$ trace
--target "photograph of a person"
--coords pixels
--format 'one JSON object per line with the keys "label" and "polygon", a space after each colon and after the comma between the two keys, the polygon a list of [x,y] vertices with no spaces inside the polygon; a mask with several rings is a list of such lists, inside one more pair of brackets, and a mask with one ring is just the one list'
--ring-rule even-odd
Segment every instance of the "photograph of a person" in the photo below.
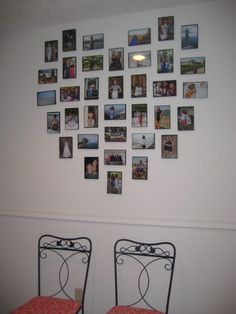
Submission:
{"label": "photograph of a person", "polygon": [[83,56],[82,59],[82,70],[83,72],[94,71],[103,70],[103,55],[96,55],[92,56]]}
{"label": "photograph of a person", "polygon": [[38,71],[38,84],[46,84],[57,83],[57,69],[55,68],[51,68],[53,69],[43,69]]}
{"label": "photograph of a person", "polygon": [[79,101],[80,99],[80,87],[78,86],[69,86],[67,87],[60,87],[60,101],[62,102],[66,102]]}
{"label": "photograph of a person", "polygon": [[47,91],[43,91],[37,92],[37,106],[54,105],[56,104],[56,90],[49,90]]}
{"label": "photograph of a person", "polygon": [[99,157],[84,157],[84,178],[87,179],[98,179],[99,177]]}
{"label": "photograph of a person", "polygon": [[60,112],[47,112],[47,133],[60,133]]}
{"label": "photograph of a person", "polygon": [[59,157],[62,158],[67,158],[65,159],[73,158],[73,137],[59,137]]}
{"label": "photograph of a person", "polygon": [[147,180],[148,176],[148,157],[138,156],[133,156],[132,159],[132,179],[139,180]]}
{"label": "photograph of a person", "polygon": [[78,134],[78,149],[98,149],[99,145],[99,135],[97,134]]}
{"label": "photograph of a person", "polygon": [[132,104],[132,127],[147,127],[147,104]]}
{"label": "photograph of a person", "polygon": [[178,130],[181,131],[190,131],[194,130],[194,108],[193,106],[190,106],[186,107],[179,107],[177,108],[178,124]]}
{"label": "photograph of a person", "polygon": [[128,67],[131,68],[149,67],[151,66],[151,51],[141,51],[137,52],[132,52],[128,53]]}
{"label": "photograph of a person", "polygon": [[104,105],[104,120],[125,120],[126,118],[126,104],[106,104],[108,105]]}
{"label": "photograph of a person", "polygon": [[122,70],[124,69],[124,48],[110,48],[109,51],[109,71],[113,71]]}
{"label": "photograph of a person", "polygon": [[92,105],[90,106],[84,106],[84,127],[87,128],[97,128],[98,126],[98,105]]}
{"label": "photograph of a person", "polygon": [[79,128],[79,108],[65,108],[65,130],[78,130]]}
{"label": "photograph of a person", "polygon": [[170,105],[157,105],[159,106],[154,106],[154,128],[157,129],[170,129],[171,116],[170,113]]}
{"label": "photograph of a person", "polygon": [[108,77],[108,98],[111,99],[116,99],[123,98],[123,76],[114,76],[112,77]]}
{"label": "photograph of a person", "polygon": [[63,58],[63,79],[71,79],[76,78],[76,57],[65,57],[67,58]]}
{"label": "photograph of a person", "polygon": [[127,138],[127,128],[125,127],[105,127],[104,138],[105,136],[105,142],[126,142]]}
{"label": "photograph of a person", "polygon": [[170,158],[170,159],[174,158],[178,158],[178,144],[177,139],[178,139],[177,135],[162,135],[161,138],[161,156],[163,159],[167,159]]}
{"label": "photograph of a person", "polygon": [[132,98],[145,97],[147,96],[146,91],[147,93],[147,79],[146,74],[140,74],[136,75],[131,75],[131,96]]}
{"label": "photograph of a person", "polygon": [[58,61],[58,40],[55,40],[51,41],[45,41],[45,62],[53,62]]}
{"label": "photograph of a person", "polygon": [[157,50],[157,73],[173,73],[174,69],[174,61],[173,63],[174,57],[174,50],[172,49],[165,49],[161,50]]}
{"label": "photograph of a person", "polygon": [[76,29],[72,29],[68,30],[63,30],[62,35],[63,44],[62,42],[63,53],[64,52],[72,51],[76,50]]}
{"label": "photograph of a person", "polygon": [[144,28],[142,29],[129,30],[128,33],[128,45],[131,46],[142,45],[147,44],[151,44],[151,28]]}
{"label": "photograph of a person", "polygon": [[174,16],[168,16],[166,17],[159,17],[158,20],[158,37],[159,41],[174,40]]}
{"label": "photograph of a person", "polygon": [[183,98],[207,98],[208,96],[208,82],[206,81],[201,81],[199,82],[183,82]]}
{"label": "photograph of a person", "polygon": [[126,150],[119,150],[109,149],[105,149],[104,152],[104,164],[107,165],[113,165],[117,166],[126,165]]}
{"label": "photograph of a person", "polygon": [[104,34],[100,33],[101,34],[95,34],[83,36],[83,50],[85,51],[97,49],[103,49],[104,47]]}
{"label": "photograph of a person", "polygon": [[97,77],[94,77],[90,78],[85,78],[84,83],[84,98],[85,100],[89,100],[98,99],[99,97],[99,78]]}
{"label": "photograph of a person", "polygon": [[107,174],[107,193],[110,194],[122,194],[122,172],[118,171],[108,171]]}
{"label": "photograph of a person", "polygon": [[176,96],[176,90],[177,92],[176,84],[176,80],[169,80],[167,81],[153,81],[153,97],[169,97]]}
{"label": "photograph of a person", "polygon": [[181,58],[180,60],[180,64],[181,74],[204,74],[205,72],[205,57],[190,57],[186,58]]}
{"label": "photograph of a person", "polygon": [[198,47],[198,24],[193,24],[191,25],[182,25],[181,28],[181,46],[183,50],[188,49],[197,49]]}
{"label": "photograph of a person", "polygon": [[155,149],[155,133],[133,133],[132,136],[132,149]]}

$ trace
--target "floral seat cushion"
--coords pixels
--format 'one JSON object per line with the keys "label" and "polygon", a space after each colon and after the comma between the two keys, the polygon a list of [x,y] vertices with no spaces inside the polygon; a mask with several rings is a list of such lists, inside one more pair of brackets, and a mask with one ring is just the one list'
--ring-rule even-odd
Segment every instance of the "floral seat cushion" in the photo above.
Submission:
{"label": "floral seat cushion", "polygon": [[50,297],[38,296],[40,297],[35,297],[23,305],[12,311],[10,314],[76,314],[80,307],[80,302],[72,300],[64,299]]}
{"label": "floral seat cushion", "polygon": [[164,314],[163,312],[147,309],[142,308],[138,308],[125,306],[115,306],[105,314]]}

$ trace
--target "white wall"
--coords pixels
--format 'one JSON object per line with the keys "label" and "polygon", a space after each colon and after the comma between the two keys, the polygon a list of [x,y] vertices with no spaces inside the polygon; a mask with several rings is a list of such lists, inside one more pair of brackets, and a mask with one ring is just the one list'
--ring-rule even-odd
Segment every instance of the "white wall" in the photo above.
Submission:
{"label": "white wall", "polygon": [[[39,235],[45,232],[67,235],[87,234],[94,242],[94,254],[87,298],[87,314],[102,314],[114,302],[111,253],[113,242],[119,237],[127,236],[140,240],[169,240],[176,243],[178,256],[170,314],[220,313],[224,310],[231,312],[236,305],[233,293],[235,289],[235,235],[236,225],[235,202],[235,122],[236,112],[234,100],[235,54],[235,4],[230,1],[226,2],[220,1],[143,13],[83,22],[75,21],[74,25],[63,25],[12,34],[1,38],[1,68],[0,145],[1,149],[0,230],[2,249],[7,251],[0,259],[0,303],[1,313],[7,313],[9,309],[24,301],[36,292],[37,285],[35,244]],[[148,73],[148,94],[149,122],[146,131],[156,133],[156,149],[141,154],[149,157],[149,181],[142,182],[131,180],[131,158],[139,153],[131,150],[131,138],[118,147],[127,150],[127,166],[123,167],[123,195],[106,195],[106,172],[110,169],[102,164],[104,148],[117,147],[117,144],[104,144],[103,131],[106,124],[103,119],[103,105],[111,102],[107,98],[107,76],[124,75],[125,99],[128,116],[126,123],[129,135],[137,130],[130,127],[131,104],[137,102],[130,98],[130,76],[135,73]],[[36,107],[36,92],[46,87],[37,85],[37,70],[50,66],[44,63],[44,41],[59,39],[59,61],[56,65],[59,71],[59,81],[56,87],[58,93],[61,86],[74,85],[75,81],[62,81],[62,56],[77,55],[79,72],[76,84],[81,85],[81,99],[79,103],[81,122],[80,132],[87,132],[83,127],[83,105],[98,104],[100,108],[99,115],[100,148],[96,155],[100,157],[100,180],[83,180],[83,158],[95,153],[78,151],[76,147],[77,132],[63,130],[65,104],[59,102],[53,107]],[[162,160],[160,153],[160,137],[168,131],[153,130],[153,106],[162,103],[172,105],[172,126],[170,133],[179,134],[179,156],[177,160]],[[82,51],[82,35],[104,32],[105,48],[98,52],[104,54],[104,71],[84,74],[81,69],[81,55],[91,55]],[[67,135],[74,137],[74,158],[70,160],[58,159],[58,135],[48,135],[46,131],[46,111],[62,111],[62,136]],[[206,74],[188,77],[179,74],[179,58],[186,56],[206,56]],[[182,99],[182,81],[207,80],[209,84],[209,99],[190,100]],[[152,80],[177,78],[178,94],[174,99],[157,99],[152,97]],[[156,74],[156,51],[163,48],[174,48],[175,58],[175,72],[164,77]],[[199,24],[199,50],[182,51],[180,45],[180,29],[182,24]],[[195,109],[195,130],[191,132],[177,132],[176,107],[182,105],[193,105]],[[152,27],[152,45],[132,48],[127,46],[127,30],[144,27]],[[134,50],[152,50],[152,68],[131,70],[127,66],[127,53]],[[157,17],[175,15],[175,41],[158,43]],[[108,48],[125,47],[125,70],[120,72],[108,72]],[[84,77],[100,76],[100,96],[98,101],[83,101],[83,85]],[[61,53],[61,38],[62,30],[76,27],[78,36],[78,51],[69,53]],[[105,261],[107,254],[111,259]],[[26,247],[21,251],[22,243]],[[106,276],[109,270],[111,276]]]}

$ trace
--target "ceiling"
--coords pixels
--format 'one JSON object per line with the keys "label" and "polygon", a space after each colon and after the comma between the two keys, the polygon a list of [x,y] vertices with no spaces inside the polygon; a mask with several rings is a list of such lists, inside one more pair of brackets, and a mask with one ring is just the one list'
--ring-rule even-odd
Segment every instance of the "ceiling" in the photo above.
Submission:
{"label": "ceiling", "polygon": [[19,31],[42,26],[50,26],[75,22],[87,19],[101,18],[109,16],[115,16],[127,13],[138,12],[156,9],[160,9],[199,2],[207,2],[210,0],[0,0],[0,34]]}

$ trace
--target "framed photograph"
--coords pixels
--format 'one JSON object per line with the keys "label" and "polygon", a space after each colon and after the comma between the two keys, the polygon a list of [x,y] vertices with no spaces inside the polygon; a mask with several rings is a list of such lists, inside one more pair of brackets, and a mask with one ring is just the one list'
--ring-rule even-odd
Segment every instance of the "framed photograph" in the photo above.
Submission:
{"label": "framed photograph", "polygon": [[132,159],[132,179],[139,180],[147,180],[148,176],[148,157],[138,156],[133,156]]}
{"label": "framed photograph", "polygon": [[65,57],[67,58],[63,58],[63,79],[71,79],[76,78],[76,57]]}
{"label": "framed photograph", "polygon": [[132,104],[132,127],[147,127],[147,104]]}
{"label": "framed photograph", "polygon": [[133,133],[132,136],[132,149],[155,149],[155,133]]}
{"label": "framed photograph", "polygon": [[58,40],[55,40],[51,41],[45,41],[45,62],[53,62],[58,61]]}
{"label": "framed photograph", "polygon": [[82,70],[83,72],[94,71],[103,70],[103,55],[96,55],[92,56],[83,56],[82,59]]}
{"label": "framed photograph", "polygon": [[110,194],[122,194],[122,172],[118,171],[108,171],[107,174],[107,193]]}
{"label": "framed photograph", "polygon": [[104,105],[104,120],[126,120],[126,104],[106,104],[108,105]]}
{"label": "framed photograph", "polygon": [[76,29],[72,29],[68,30],[64,30],[62,33],[62,38],[63,42],[62,44],[63,52],[74,51],[76,50]]}
{"label": "framed photograph", "polygon": [[47,133],[60,133],[60,112],[47,112]]}
{"label": "framed photograph", "polygon": [[98,149],[99,147],[99,135],[97,134],[78,134],[78,149]]}
{"label": "framed photograph", "polygon": [[65,108],[65,130],[78,130],[79,128],[79,108]]}
{"label": "framed photograph", "polygon": [[73,158],[73,137],[59,137],[59,157],[62,158]]}
{"label": "framed photograph", "polygon": [[104,47],[104,34],[100,33],[101,34],[96,34],[83,36],[83,49],[84,51],[98,49],[103,49]]}
{"label": "framed photograph", "polygon": [[80,87],[78,86],[70,86],[66,87],[61,87],[60,90],[60,101],[62,102],[66,102],[79,101],[80,99]]}
{"label": "framed photograph", "polygon": [[117,166],[126,165],[126,150],[119,150],[109,149],[105,149],[104,152],[104,165],[113,165]]}
{"label": "framed photograph", "polygon": [[177,143],[178,136],[176,135],[162,135],[161,138],[161,157],[164,159],[168,159],[178,158],[178,141]]}
{"label": "framed photograph", "polygon": [[208,82],[206,81],[201,81],[199,82],[183,82],[183,98],[207,98],[208,96]]}
{"label": "framed photograph", "polygon": [[181,58],[180,60],[180,64],[181,74],[204,74],[205,72],[205,57],[190,57],[186,58]]}
{"label": "framed photograph", "polygon": [[181,47],[183,50],[188,49],[197,49],[198,47],[198,24],[192,24],[190,25],[182,25],[181,28]]}
{"label": "framed photograph", "polygon": [[98,105],[92,105],[90,106],[84,106],[84,127],[87,128],[97,128],[98,126]]}
{"label": "framed photograph", "polygon": [[132,98],[145,97],[147,96],[147,78],[146,74],[140,74],[136,75],[131,75],[131,96]]}
{"label": "framed photograph", "polygon": [[144,28],[142,29],[129,30],[128,33],[128,45],[131,46],[142,45],[147,44],[151,44],[151,28]]}
{"label": "framed photograph", "polygon": [[159,106],[154,106],[154,128],[157,129],[170,129],[171,117],[170,105],[157,105]]}
{"label": "framed photograph", "polygon": [[98,179],[99,177],[99,157],[84,157],[84,178],[87,179]]}
{"label": "framed photograph", "polygon": [[109,51],[109,71],[113,71],[122,70],[124,69],[124,48],[110,48]]}
{"label": "framed photograph", "polygon": [[176,80],[167,80],[165,81],[153,81],[153,97],[167,97],[176,96],[176,90],[177,92],[176,84]]}
{"label": "framed photograph", "polygon": [[173,73],[174,71],[174,50],[172,49],[164,49],[162,50],[157,50],[157,73]]}
{"label": "framed photograph", "polygon": [[174,16],[168,16],[166,17],[159,17],[158,20],[158,35],[159,41],[174,40]]}
{"label": "framed photograph", "polygon": [[127,140],[127,128],[125,127],[105,127],[104,138],[105,136],[105,142],[126,142]]}
{"label": "framed photograph", "polygon": [[148,67],[152,66],[151,65],[151,51],[140,51],[138,52],[134,52],[128,53],[128,67],[131,68]]}
{"label": "framed photograph", "polygon": [[56,104],[56,90],[49,90],[47,91],[41,91],[37,92],[37,106],[54,105]]}
{"label": "framed photograph", "polygon": [[51,68],[53,69],[43,69],[38,71],[38,84],[46,84],[57,83],[57,69],[55,68]]}
{"label": "framed photograph", "polygon": [[99,78],[97,77],[93,77],[91,78],[85,78],[84,83],[84,99],[86,100],[90,100],[99,99]]}
{"label": "framed photograph", "polygon": [[190,106],[186,107],[179,107],[177,108],[178,124],[178,130],[181,131],[190,131],[194,130],[194,108],[193,106]]}
{"label": "framed photograph", "polygon": [[112,77],[108,77],[108,98],[111,99],[116,99],[123,98],[123,76],[114,76]]}

